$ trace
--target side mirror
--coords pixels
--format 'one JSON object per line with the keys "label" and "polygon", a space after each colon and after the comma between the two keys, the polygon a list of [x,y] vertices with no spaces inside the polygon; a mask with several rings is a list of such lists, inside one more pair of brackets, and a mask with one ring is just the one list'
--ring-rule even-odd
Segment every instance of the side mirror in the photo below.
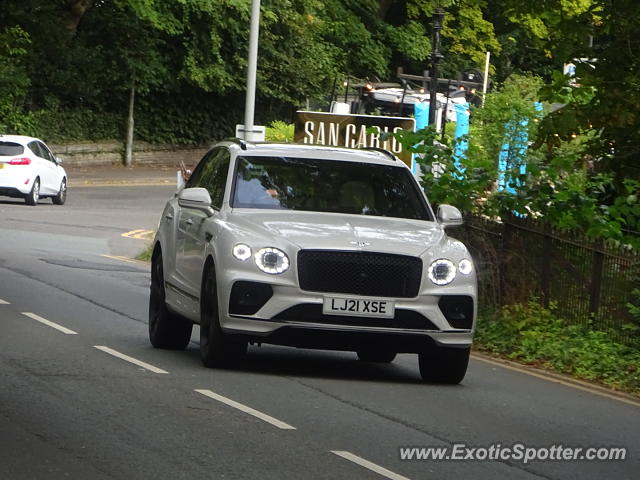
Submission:
{"label": "side mirror", "polygon": [[179,192],[178,199],[178,203],[181,207],[199,210],[205,212],[208,216],[212,216],[214,212],[213,208],[211,206],[211,199],[208,191],[205,188],[196,187],[192,188],[186,188]]}
{"label": "side mirror", "polygon": [[463,220],[462,215],[459,209],[453,206],[444,204],[438,207],[437,214],[438,221],[445,227],[450,226],[458,226],[463,224]]}
{"label": "side mirror", "polygon": [[55,158],[55,163],[58,165],[62,165],[63,163],[63,159],[61,157],[57,156]]}

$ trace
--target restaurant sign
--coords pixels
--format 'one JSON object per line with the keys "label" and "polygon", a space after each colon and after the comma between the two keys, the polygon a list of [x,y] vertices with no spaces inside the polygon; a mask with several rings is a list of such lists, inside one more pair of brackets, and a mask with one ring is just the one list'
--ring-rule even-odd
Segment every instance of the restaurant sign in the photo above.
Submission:
{"label": "restaurant sign", "polygon": [[[392,152],[410,166],[411,162],[411,153],[403,151],[402,145],[393,138],[384,140],[380,138],[382,133],[392,133],[402,130],[415,131],[415,122],[414,118],[347,114],[339,114],[320,112],[298,111],[295,117],[295,126],[294,139],[296,143],[300,143],[353,148],[369,147],[382,148]],[[368,132],[372,127],[376,131],[372,133]]]}

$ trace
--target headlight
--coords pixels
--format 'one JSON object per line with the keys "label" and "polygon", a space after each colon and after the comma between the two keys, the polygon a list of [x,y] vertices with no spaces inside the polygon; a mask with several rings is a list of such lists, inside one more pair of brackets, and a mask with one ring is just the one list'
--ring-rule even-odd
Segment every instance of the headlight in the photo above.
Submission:
{"label": "headlight", "polygon": [[432,262],[428,269],[428,277],[434,284],[442,286],[442,285],[446,285],[452,282],[456,275],[456,267],[452,262],[446,259],[439,259]]}
{"label": "headlight", "polygon": [[468,259],[464,259],[459,262],[458,266],[458,270],[461,274],[468,275],[472,272],[473,268],[473,263]]}
{"label": "headlight", "polygon": [[255,262],[259,269],[268,274],[280,274],[286,271],[289,267],[289,260],[286,254],[279,249],[271,247],[260,249],[254,256]]}
{"label": "headlight", "polygon": [[251,249],[248,245],[244,244],[238,244],[233,247],[233,256],[237,259],[241,261],[245,261],[250,258],[252,253]]}

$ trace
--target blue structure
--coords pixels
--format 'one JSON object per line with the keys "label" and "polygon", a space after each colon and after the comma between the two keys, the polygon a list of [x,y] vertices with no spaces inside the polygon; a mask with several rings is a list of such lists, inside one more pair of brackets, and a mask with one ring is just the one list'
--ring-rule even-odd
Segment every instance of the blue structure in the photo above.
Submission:
{"label": "blue structure", "polygon": [[[523,176],[526,172],[526,166],[523,161],[526,155],[528,147],[528,129],[529,119],[524,119],[518,123],[511,121],[505,126],[506,138],[498,158],[498,190],[504,190],[510,193],[516,193],[516,189],[514,185],[509,185],[512,179],[507,178],[507,170],[519,167],[519,173]],[[541,102],[534,102],[536,112],[542,112],[543,108]]]}
{"label": "blue structure", "polygon": [[468,140],[470,120],[469,104],[466,102],[462,104],[455,103],[456,121],[456,126],[454,134],[455,147],[454,148],[454,159],[456,168],[460,171],[465,171],[460,165],[460,159],[465,157],[465,155],[468,149]]}
{"label": "blue structure", "polygon": [[[459,165],[459,160],[464,157],[468,148],[468,142],[466,139],[458,140],[469,135],[469,104],[466,102],[462,104],[455,104],[456,118],[456,127],[454,135],[456,142],[454,152],[454,156],[456,163],[456,168],[463,172],[465,170]],[[427,127],[429,118],[429,103],[425,102],[414,103],[414,110],[416,126],[416,132]],[[415,174],[417,171],[417,165],[414,161],[412,169]]]}
{"label": "blue structure", "polygon": [[[428,126],[429,112],[429,104],[426,102],[418,102],[414,104],[415,127],[416,131],[422,130]],[[418,165],[414,157],[412,160],[412,171],[416,176],[418,173]]]}

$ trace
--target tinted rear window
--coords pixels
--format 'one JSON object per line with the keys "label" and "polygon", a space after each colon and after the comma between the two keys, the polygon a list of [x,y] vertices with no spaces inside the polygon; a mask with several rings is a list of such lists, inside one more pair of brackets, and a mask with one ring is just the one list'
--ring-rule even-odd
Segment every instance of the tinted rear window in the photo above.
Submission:
{"label": "tinted rear window", "polygon": [[432,220],[429,209],[410,172],[403,167],[367,163],[301,158],[252,156],[238,158],[237,170],[233,193],[232,206],[238,208],[281,209],[356,214],[426,220]]}
{"label": "tinted rear window", "polygon": [[0,156],[11,156],[20,155],[24,153],[24,147],[19,144],[11,142],[0,142]]}

